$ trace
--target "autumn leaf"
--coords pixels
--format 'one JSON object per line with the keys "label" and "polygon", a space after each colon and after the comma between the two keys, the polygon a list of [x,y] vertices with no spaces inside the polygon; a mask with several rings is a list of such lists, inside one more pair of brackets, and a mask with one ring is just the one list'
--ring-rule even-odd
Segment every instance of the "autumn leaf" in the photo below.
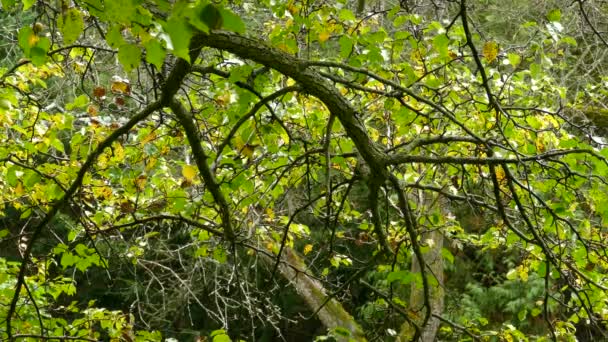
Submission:
{"label": "autumn leaf", "polygon": [[227,92],[220,95],[216,98],[216,101],[218,105],[224,107],[228,104],[230,103],[231,95],[229,92]]}
{"label": "autumn leaf", "polygon": [[147,176],[145,175],[139,175],[135,180],[135,184],[138,191],[143,191],[147,182]]}
{"label": "autumn leaf", "polygon": [[33,33],[29,35],[27,41],[29,45],[30,46],[34,46],[40,39],[36,34],[32,32]]}
{"label": "autumn leaf", "polygon": [[324,42],[328,40],[331,36],[330,32],[326,31],[324,31],[319,34],[319,40],[320,42]]}
{"label": "autumn leaf", "polygon": [[251,159],[253,156],[255,149],[255,148],[259,146],[258,144],[245,144],[242,148],[241,150],[241,154],[242,156],[248,158],[246,159]]}
{"label": "autumn leaf", "polygon": [[141,144],[142,146],[156,139],[157,137],[156,133],[155,132],[151,132],[151,133],[147,135],[142,139]]}
{"label": "autumn leaf", "polygon": [[101,100],[106,94],[106,89],[103,87],[95,87],[93,90],[93,95],[97,100]]}
{"label": "autumn leaf", "polygon": [[497,57],[498,56],[499,48],[497,43],[493,41],[489,41],[484,44],[482,52],[484,57],[488,63],[490,63],[494,61]]}
{"label": "autumn leaf", "polygon": [[103,187],[97,188],[93,190],[95,195],[102,198],[103,199],[110,199],[113,193],[112,189],[110,187],[106,186],[101,186]]}
{"label": "autumn leaf", "polygon": [[303,251],[304,255],[306,255],[310,253],[312,251],[313,247],[311,244],[308,244],[304,246]]}
{"label": "autumn leaf", "polygon": [[180,187],[180,188],[184,189],[189,187],[192,186],[192,181],[187,179],[185,179],[181,182]]}
{"label": "autumn leaf", "polygon": [[111,84],[111,91],[116,94],[124,94],[129,95],[131,90],[130,89],[130,83],[128,79],[124,79],[116,75],[112,77]]}
{"label": "autumn leaf", "polygon": [[97,106],[93,105],[89,105],[87,108],[87,113],[91,116],[96,116],[98,114],[98,110]]}
{"label": "autumn leaf", "polygon": [[182,167],[182,174],[186,181],[192,182],[197,174],[197,169],[194,167],[190,165],[186,165]]}
{"label": "autumn leaf", "polygon": [[495,171],[496,175],[496,177],[499,183],[503,183],[505,181],[506,175],[505,171],[501,168],[503,167],[496,167]]}
{"label": "autumn leaf", "polygon": [[135,210],[135,208],[132,202],[128,200],[123,200],[120,204],[120,209],[122,213],[133,213]]}
{"label": "autumn leaf", "polygon": [[147,161],[145,165],[145,170],[148,171],[152,170],[156,165],[158,160],[158,159],[154,157],[150,157]]}
{"label": "autumn leaf", "polygon": [[19,196],[23,195],[25,192],[21,181],[20,180],[17,184],[17,185],[14,190],[16,195]]}
{"label": "autumn leaf", "polygon": [[544,142],[541,138],[537,138],[535,142],[536,147],[539,152],[541,152],[541,153],[546,151],[546,146]]}

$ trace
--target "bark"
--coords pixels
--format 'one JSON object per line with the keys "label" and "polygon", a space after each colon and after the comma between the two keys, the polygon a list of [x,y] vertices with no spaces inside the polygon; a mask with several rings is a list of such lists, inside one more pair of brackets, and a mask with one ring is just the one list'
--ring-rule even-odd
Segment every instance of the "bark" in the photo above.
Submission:
{"label": "bark", "polygon": [[206,36],[202,34],[201,45],[215,48],[233,53],[242,58],[249,59],[272,68],[293,79],[303,87],[303,91],[316,97],[321,100],[332,114],[336,116],[355,145],[360,154],[372,170],[385,170],[388,160],[387,154],[370,138],[364,125],[358,118],[359,114],[347,99],[341,95],[337,88],[312,68],[307,66],[307,62],[268,45],[257,39],[243,36],[234,33],[223,31],[214,31]]}
{"label": "bark", "polygon": [[[366,341],[364,333],[353,317],[344,309],[340,302],[332,298],[328,302],[326,290],[320,282],[304,273],[308,271],[306,265],[293,249],[286,247],[283,253],[283,262],[279,264],[278,271],[281,276],[288,280],[308,306],[312,312],[317,312],[317,317],[326,328],[330,330],[337,328],[347,329],[351,335],[342,339],[344,341]],[[275,260],[269,257],[262,258],[272,267]]]}
{"label": "bark", "polygon": [[[421,235],[422,241],[432,241],[433,245],[425,255],[425,260],[432,277],[437,280],[437,285],[431,288],[430,297],[431,312],[436,315],[441,315],[444,304],[444,291],[443,289],[444,281],[443,260],[441,252],[443,245],[443,237],[440,231],[435,230]],[[421,313],[425,310],[423,300],[423,291],[422,287],[413,282],[411,286],[411,290],[409,306],[410,312],[417,312]],[[437,317],[431,317],[426,326],[422,327],[422,335],[420,341],[425,342],[432,342],[434,341],[441,322]],[[407,322],[402,326],[402,330],[398,341],[410,341],[414,333],[414,329]],[[420,269],[418,261],[414,254],[411,269],[412,273],[420,273]],[[421,323],[420,321],[415,323]]]}

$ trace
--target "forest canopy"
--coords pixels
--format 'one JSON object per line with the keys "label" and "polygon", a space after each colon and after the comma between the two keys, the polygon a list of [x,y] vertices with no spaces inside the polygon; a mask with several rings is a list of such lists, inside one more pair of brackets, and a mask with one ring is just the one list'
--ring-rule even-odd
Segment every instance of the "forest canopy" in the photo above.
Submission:
{"label": "forest canopy", "polygon": [[0,0],[0,341],[599,341],[608,339],[608,22],[608,3],[599,0],[485,1],[383,0],[233,0],[229,1],[185,0]]}

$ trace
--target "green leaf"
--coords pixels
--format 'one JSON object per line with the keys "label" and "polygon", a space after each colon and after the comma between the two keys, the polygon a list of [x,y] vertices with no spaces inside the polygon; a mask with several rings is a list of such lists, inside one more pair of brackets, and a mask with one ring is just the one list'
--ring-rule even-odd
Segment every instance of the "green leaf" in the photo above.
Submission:
{"label": "green leaf", "polygon": [[453,264],[454,262],[454,257],[452,253],[447,249],[446,248],[442,248],[441,253],[442,255],[449,263]]}
{"label": "green leaf", "polygon": [[66,104],[66,108],[67,110],[71,110],[75,108],[81,108],[85,106],[90,102],[88,96],[84,95],[84,94],[79,96],[71,103]]}
{"label": "green leaf", "polygon": [[245,25],[239,16],[228,10],[223,8],[219,10],[219,11],[223,20],[223,28],[226,30],[231,31],[242,34],[246,32],[246,28]]}
{"label": "green leaf", "polygon": [[213,342],[231,342],[231,340],[229,336],[225,334],[221,335],[218,335],[213,338]]}
{"label": "green leaf", "polygon": [[440,57],[444,58],[448,56],[448,51],[449,39],[445,34],[441,34],[436,36],[433,40],[433,45],[435,48],[439,53]]}
{"label": "green leaf", "polygon": [[390,272],[388,276],[387,275],[387,280],[390,284],[391,283],[395,281],[399,281],[402,284],[409,284],[413,279],[412,273],[410,271],[406,270],[402,270],[400,271],[396,271]]}
{"label": "green leaf", "polygon": [[16,1],[14,0],[1,0],[2,8],[5,11],[10,11],[12,10],[16,3]]}
{"label": "green leaf", "polygon": [[530,314],[531,314],[532,317],[535,317],[539,315],[542,311],[542,309],[537,307],[536,307],[532,309]]}
{"label": "green leaf", "polygon": [[353,40],[349,37],[346,35],[342,35],[339,40],[340,50],[340,55],[342,58],[346,58],[351,54],[353,47]]}
{"label": "green leaf", "polygon": [[570,36],[566,36],[561,38],[560,37],[559,43],[562,43],[567,44],[573,46],[578,46],[576,39]]}
{"label": "green leaf", "polygon": [[134,2],[136,0],[123,0],[119,1],[104,1],[104,11],[110,20],[123,24],[130,24],[137,14],[136,5]]}
{"label": "green leaf", "polygon": [[112,25],[106,34],[106,40],[109,46],[113,48],[118,48],[126,43],[121,33],[120,26],[118,25]]}
{"label": "green leaf", "polygon": [[139,47],[135,45],[130,44],[126,44],[119,48],[118,57],[119,62],[123,65],[124,69],[128,72],[138,67],[140,63],[141,59],[141,51]]}
{"label": "green leaf", "polygon": [[60,261],[62,266],[64,269],[71,266],[75,264],[77,260],[76,259],[71,253],[66,251],[62,254],[61,261]]}
{"label": "green leaf", "polygon": [[33,171],[27,170],[26,171],[24,178],[24,184],[27,188],[31,188],[35,185],[40,182],[41,179],[39,174]]}
{"label": "green leaf", "polygon": [[32,63],[36,66],[42,66],[46,61],[47,57],[47,53],[50,47],[51,43],[49,39],[45,37],[41,37],[37,43],[30,51],[30,58],[32,59]]}
{"label": "green leaf", "polygon": [[25,219],[29,217],[30,215],[31,217],[32,212],[32,208],[30,207],[28,208],[21,214],[19,218],[21,219]]}
{"label": "green leaf", "polygon": [[68,241],[74,241],[77,236],[77,232],[72,230],[68,234]]}
{"label": "green leaf", "polygon": [[29,57],[31,47],[35,45],[36,41],[36,36],[31,27],[27,26],[24,27],[20,29],[18,36],[18,41],[19,45],[24,52],[25,56]]}
{"label": "green leaf", "polygon": [[170,45],[168,45],[168,49],[172,50],[174,55],[187,61],[190,62],[189,49],[189,44],[193,33],[192,32],[189,25],[182,19],[175,18],[171,18],[165,25],[165,29],[169,35],[170,39]]}
{"label": "green leaf", "polygon": [[71,8],[65,12],[65,14],[59,17],[58,22],[59,29],[63,36],[64,44],[69,45],[76,41],[83,31],[84,29],[84,22],[82,14],[79,10],[75,8]]}
{"label": "green leaf", "polygon": [[518,54],[514,53],[509,53],[508,52],[507,57],[511,66],[515,67],[518,66],[521,60],[521,58]]}
{"label": "green leaf", "polygon": [[401,26],[406,23],[409,19],[407,16],[399,16],[394,19],[393,24],[394,27],[397,28]]}
{"label": "green leaf", "polygon": [[65,152],[63,143],[62,143],[60,139],[56,138],[54,138],[50,140],[51,146],[55,148],[57,151],[61,152]]}
{"label": "green leaf", "polygon": [[221,248],[215,248],[213,252],[213,258],[219,262],[220,263],[225,263],[227,259],[227,256],[225,251]]}
{"label": "green leaf", "polygon": [[532,78],[536,79],[541,78],[542,78],[542,69],[540,65],[536,63],[531,63],[530,66],[530,71]]}
{"label": "green leaf", "polygon": [[517,278],[519,274],[517,270],[518,269],[512,269],[508,271],[506,275],[506,278],[510,280],[513,280]]}
{"label": "green leaf", "polygon": [[210,337],[214,338],[211,340],[214,342],[230,342],[231,340],[229,336],[227,335],[225,330],[221,329],[217,330],[214,330],[210,335]]}
{"label": "green leaf", "polygon": [[351,335],[350,331],[347,329],[343,327],[336,327],[334,330],[334,332],[338,335],[345,337],[347,337]]}
{"label": "green leaf", "polygon": [[561,13],[560,9],[552,9],[547,15],[547,19],[551,22],[558,22],[561,18]]}
{"label": "green leaf", "polygon": [[345,8],[344,8],[340,10],[339,15],[339,19],[343,21],[355,21],[356,19],[356,18],[352,11],[349,10]]}
{"label": "green leaf", "polygon": [[541,277],[545,277],[546,273],[546,264],[544,261],[540,263],[537,269],[537,274]]}
{"label": "green leaf", "polygon": [[208,3],[200,11],[199,16],[200,20],[210,29],[218,29],[222,28],[223,24],[223,17],[220,11],[216,5]]}
{"label": "green leaf", "polygon": [[153,39],[149,41],[145,44],[146,52],[146,62],[154,65],[160,70],[163,64],[166,55],[166,51],[158,41]]}
{"label": "green leaf", "polygon": [[8,183],[11,187],[15,187],[16,186],[18,182],[18,178],[16,174],[16,168],[17,167],[13,166],[9,168],[8,168],[7,172],[6,179]]}
{"label": "green leaf", "polygon": [[[36,2],[36,0],[24,0],[22,1],[23,5],[23,11],[25,11],[32,7]],[[3,3],[2,1],[3,5],[4,5],[4,0]]]}
{"label": "green leaf", "polygon": [[527,311],[528,310],[524,309],[518,312],[518,318],[520,321],[524,321],[527,315]]}

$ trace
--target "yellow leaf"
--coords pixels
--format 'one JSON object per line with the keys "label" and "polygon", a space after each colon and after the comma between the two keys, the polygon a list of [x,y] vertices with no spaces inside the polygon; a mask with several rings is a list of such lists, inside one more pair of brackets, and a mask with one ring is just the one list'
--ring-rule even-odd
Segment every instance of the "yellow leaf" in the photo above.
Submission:
{"label": "yellow leaf", "polygon": [[331,35],[330,32],[326,31],[324,31],[319,34],[319,40],[320,42],[324,42],[328,40],[329,39]]}
{"label": "yellow leaf", "polygon": [[167,145],[163,145],[161,149],[161,153],[159,154],[164,155],[165,155],[169,153],[170,151],[170,147]]}
{"label": "yellow leaf", "polygon": [[306,255],[310,253],[312,251],[313,247],[311,244],[307,244],[306,246],[305,244],[303,251],[304,255]]}
{"label": "yellow leaf", "polygon": [[147,182],[147,176],[145,175],[140,175],[135,179],[135,183],[136,187],[139,191],[143,191]]}
{"label": "yellow leaf", "polygon": [[538,152],[542,152],[541,153],[546,151],[546,147],[542,139],[538,138],[537,137],[535,144]]}
{"label": "yellow leaf", "polygon": [[194,167],[190,165],[185,165],[182,169],[182,174],[185,179],[189,182],[192,182],[195,177],[197,174],[197,169]]}
{"label": "yellow leaf", "polygon": [[131,213],[135,211],[135,208],[132,203],[128,200],[123,200],[120,204],[120,208],[121,212],[126,213]]}
{"label": "yellow leaf", "polygon": [[498,167],[494,170],[496,171],[496,176],[499,183],[502,183],[505,179],[506,175],[504,170],[500,167]]}
{"label": "yellow leaf", "polygon": [[298,8],[294,5],[293,1],[290,1],[288,4],[287,8],[290,14],[293,15],[297,15],[298,11],[299,12]]}
{"label": "yellow leaf", "polygon": [[231,94],[228,92],[227,92],[220,95],[216,98],[216,101],[218,105],[224,107],[231,102]]}
{"label": "yellow leaf", "polygon": [[98,112],[98,110],[97,106],[93,105],[89,105],[87,109],[87,113],[92,116],[96,116]]}
{"label": "yellow leaf", "polygon": [[245,144],[241,150],[241,155],[249,159],[252,158],[255,148],[259,145]]}
{"label": "yellow leaf", "polygon": [[15,189],[15,194],[19,196],[23,195],[24,194],[24,190],[21,182],[18,182],[18,183]]}
{"label": "yellow leaf", "polygon": [[285,52],[292,52],[289,50],[291,50],[288,46],[288,45],[284,43],[281,43],[277,45],[277,48]]}
{"label": "yellow leaf", "polygon": [[124,79],[118,76],[113,76],[111,80],[111,91],[116,94],[130,94],[130,83],[128,79]]}
{"label": "yellow leaf", "polygon": [[482,52],[483,52],[484,57],[487,61],[489,63],[493,62],[496,58],[498,54],[499,50],[498,44],[497,43],[493,41],[489,41],[484,44]]}
{"label": "yellow leaf", "polygon": [[268,220],[268,221],[272,221],[275,217],[274,210],[273,212],[272,208],[266,208],[265,212],[267,216]]}
{"label": "yellow leaf", "polygon": [[144,145],[156,139],[157,137],[155,132],[151,132],[151,133],[147,135],[142,139],[141,144],[142,145]]}
{"label": "yellow leaf", "polygon": [[39,40],[39,38],[35,33],[31,33],[28,37],[28,45],[31,47],[35,45]]}
{"label": "yellow leaf", "polygon": [[108,199],[112,197],[113,192],[111,188],[107,186],[101,186],[103,187],[95,188],[94,187],[93,194],[104,199]]}
{"label": "yellow leaf", "polygon": [[117,161],[120,161],[124,160],[125,156],[125,152],[124,149],[120,143],[115,143],[111,146],[113,146],[113,151],[112,149],[113,155],[113,159]]}
{"label": "yellow leaf", "polygon": [[153,157],[151,157],[147,160],[145,168],[146,171],[149,171],[154,168],[157,162],[157,159]]}

